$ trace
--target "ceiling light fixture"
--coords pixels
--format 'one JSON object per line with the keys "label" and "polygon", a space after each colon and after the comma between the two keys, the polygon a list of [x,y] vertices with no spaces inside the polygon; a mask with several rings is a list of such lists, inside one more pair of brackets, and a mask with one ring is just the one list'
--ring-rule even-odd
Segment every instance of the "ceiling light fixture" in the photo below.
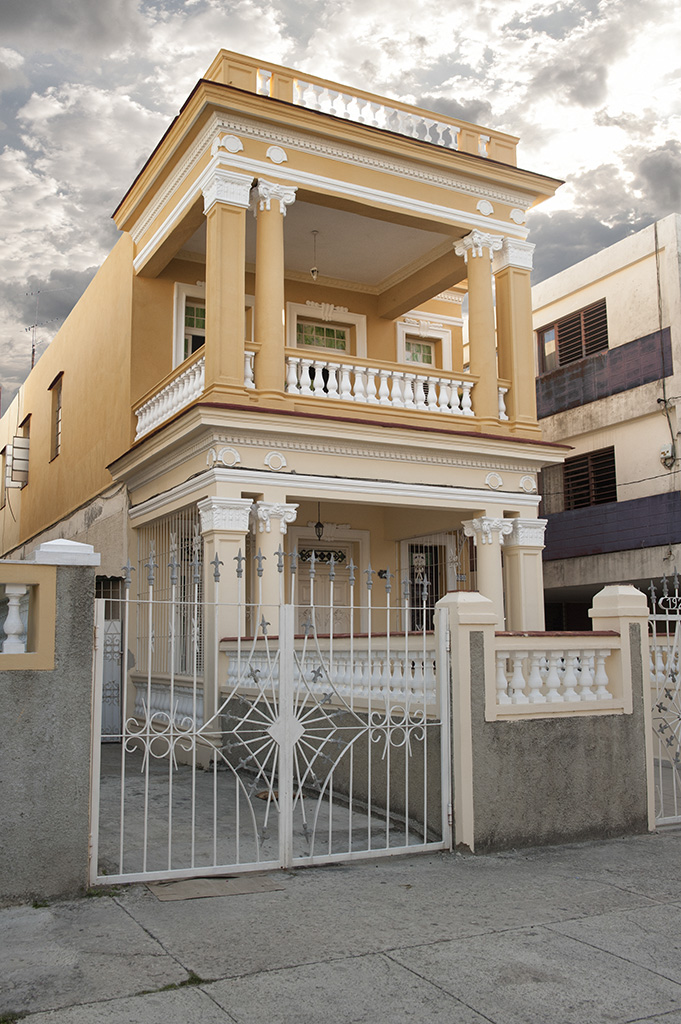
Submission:
{"label": "ceiling light fixture", "polygon": [[318,501],[318,519],[314,526],[314,530],[318,541],[320,541],[322,538],[324,530],[324,525],[321,520],[320,504]]}
{"label": "ceiling light fixture", "polygon": [[318,276],[317,257],[317,240],[318,230],[313,230],[311,233],[313,237],[313,265],[310,270],[311,278],[316,282]]}

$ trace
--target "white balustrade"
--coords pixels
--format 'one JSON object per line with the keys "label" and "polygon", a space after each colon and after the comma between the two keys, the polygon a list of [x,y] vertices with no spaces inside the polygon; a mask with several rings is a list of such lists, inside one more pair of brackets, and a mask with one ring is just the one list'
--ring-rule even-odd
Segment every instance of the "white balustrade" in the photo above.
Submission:
{"label": "white balustrade", "polygon": [[496,653],[496,706],[520,705],[552,705],[574,704],[580,702],[613,701],[613,694],[605,663],[612,653],[612,649],[591,648],[587,649],[572,647],[568,650],[543,648],[531,650],[500,647]]}
{"label": "white balustrade", "polygon": [[3,586],[8,603],[7,612],[2,627],[6,637],[2,645],[2,654],[22,654],[26,652],[26,642],[27,626],[22,615],[22,606],[26,612],[28,597],[28,586],[24,584],[16,584],[8,583]]}
{"label": "white balustrade", "polygon": [[177,375],[172,381],[136,410],[137,424],[135,440],[139,439],[160,424],[166,421],[202,394],[204,390],[205,378],[205,358],[201,358]]}
{"label": "white balustrade", "polygon": [[[458,150],[460,127],[448,120],[438,120],[416,111],[405,110],[350,93],[335,91],[326,86],[296,78],[293,87],[293,104],[320,111],[355,122],[369,125],[418,139],[453,150]],[[483,156],[488,156],[489,136],[480,134],[478,142],[478,153]],[[261,90],[266,93],[270,82]]]}
{"label": "white balustrade", "polygon": [[322,357],[286,355],[286,390],[288,394],[366,404],[376,404],[388,407],[470,417],[474,416],[471,396],[475,381],[444,378],[439,376],[387,368],[370,367],[346,362],[341,363]]}
{"label": "white balustrade", "polygon": [[251,351],[245,351],[244,356],[244,385],[246,388],[253,389],[255,388],[254,371],[254,365],[255,353]]}
{"label": "white balustrade", "polygon": [[498,387],[498,418],[502,421],[507,421],[508,417],[506,408],[505,397],[509,389],[505,387]]}
{"label": "white balustrade", "polygon": [[[404,649],[391,649],[389,653],[384,645],[370,651],[362,648],[362,638],[355,638],[356,648],[353,652],[339,640],[335,640],[332,657],[326,644],[318,651],[315,643],[309,646],[306,652],[298,651],[296,656],[305,684],[305,690],[319,699],[327,693],[355,703],[359,700],[372,703],[378,710],[384,703],[418,705],[433,705],[436,700],[435,648],[405,653]],[[261,682],[270,679],[275,692],[279,686],[278,661],[269,658],[265,650],[252,651],[242,646],[241,662],[237,656],[236,647],[231,642],[220,647],[229,657],[226,686],[228,692],[238,686],[240,690],[251,686],[254,672]],[[319,675],[320,662],[324,665],[324,674]]]}
{"label": "white balustrade", "polygon": [[[187,726],[193,719],[194,706],[196,706],[196,725],[203,725],[203,690],[199,687],[194,695],[193,687],[175,683],[173,690],[172,720],[176,727]],[[160,729],[171,720],[171,692],[169,683],[154,681],[151,685],[151,701],[147,713],[149,719]],[[147,680],[134,679],[135,695],[134,716],[144,720],[148,694]]]}

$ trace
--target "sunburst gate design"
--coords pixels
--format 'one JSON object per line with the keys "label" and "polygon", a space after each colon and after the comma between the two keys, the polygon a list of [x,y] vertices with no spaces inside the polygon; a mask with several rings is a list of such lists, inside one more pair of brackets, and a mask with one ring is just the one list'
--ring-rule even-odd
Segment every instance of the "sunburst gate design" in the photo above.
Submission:
{"label": "sunburst gate design", "polygon": [[[204,873],[200,862],[204,848],[197,823],[205,812],[200,793],[207,789],[212,819],[212,852],[207,871],[335,860],[351,854],[448,847],[449,843],[446,784],[448,759],[441,731],[448,688],[436,686],[434,637],[425,627],[413,632],[415,594],[421,600],[420,622],[428,599],[428,579],[419,574],[402,582],[402,602],[391,606],[394,576],[389,568],[359,570],[347,553],[306,548],[303,560],[297,551],[285,555],[281,545],[268,564],[261,550],[246,556],[239,550],[229,577],[218,555],[212,560],[213,600],[205,600],[201,539],[197,529],[181,551],[172,533],[167,555],[151,544],[140,570],[142,593],[137,601],[131,599],[132,565],[125,566],[125,638],[137,632],[137,659],[121,735],[119,858],[108,876],[130,879]],[[229,594],[233,618],[252,626],[221,645],[222,656],[210,662],[204,649],[207,624],[218,619],[221,592]],[[185,827],[176,802],[184,784],[188,795],[190,844],[178,853],[176,838]],[[231,859],[219,856],[222,810],[237,834]],[[263,581],[268,571],[278,574],[280,606],[263,604]],[[284,604],[285,591],[294,597],[301,573],[305,581],[305,604]],[[248,605],[244,600],[248,562],[252,565],[256,600]],[[133,812],[143,818],[143,834],[136,845],[129,833]],[[154,844],[159,833],[168,849],[163,867]],[[336,614],[341,611],[351,633],[335,633]],[[219,677],[207,678],[209,664],[221,665]],[[372,616],[380,615],[381,633],[372,633]],[[156,819],[167,806],[167,828]],[[317,626],[318,613],[324,611],[324,633]],[[225,782],[233,795],[225,810]],[[123,638],[119,655],[130,645]],[[360,590],[365,604],[355,603]],[[361,616],[364,628],[355,632]]]}
{"label": "sunburst gate design", "polygon": [[680,652],[681,610],[680,578],[675,568],[670,580],[665,574],[661,581],[659,594],[652,580],[649,588],[651,611],[650,622],[651,676],[654,693],[652,721],[656,742],[655,758],[656,774],[656,818],[658,823],[681,822],[681,656]]}

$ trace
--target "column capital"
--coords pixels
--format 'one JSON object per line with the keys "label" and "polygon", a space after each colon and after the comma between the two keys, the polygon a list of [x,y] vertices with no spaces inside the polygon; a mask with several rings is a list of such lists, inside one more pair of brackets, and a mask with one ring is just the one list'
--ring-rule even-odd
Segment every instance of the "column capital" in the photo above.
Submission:
{"label": "column capital", "polygon": [[520,239],[504,237],[500,250],[493,258],[493,273],[498,273],[510,267],[519,269],[532,270],[533,264],[533,253],[535,248],[535,244]]}
{"label": "column capital", "polygon": [[504,522],[512,522],[512,528],[505,542],[505,546],[514,546],[530,548],[543,548],[545,531],[548,519],[539,519],[515,518]]}
{"label": "column capital", "polygon": [[503,237],[483,232],[475,228],[472,232],[454,243],[455,252],[457,256],[463,256],[465,262],[468,263],[469,256],[474,257],[482,257],[484,248],[488,249],[488,254],[491,262],[494,253],[502,249]]}
{"label": "column capital", "polygon": [[279,208],[282,215],[286,216],[286,206],[290,205],[296,200],[297,187],[268,181],[260,177],[253,189],[253,196],[255,201],[254,212],[265,209],[271,210],[271,202],[274,198],[279,201]]}
{"label": "column capital", "polygon": [[486,544],[493,544],[494,534],[498,535],[499,544],[503,544],[504,538],[512,533],[514,520],[497,517],[490,517],[485,516],[462,522],[465,536],[473,537],[476,548],[479,543]]}
{"label": "column capital", "polygon": [[198,502],[198,506],[202,534],[214,531],[227,531],[247,533],[249,529],[249,517],[253,503],[251,499],[233,498],[211,496]]}
{"label": "column capital", "polygon": [[282,535],[286,534],[288,525],[296,521],[299,505],[286,503],[269,503],[260,501],[255,503],[255,517],[259,532],[271,532],[272,520],[279,520],[279,531]]}
{"label": "column capital", "polygon": [[250,204],[250,192],[253,181],[252,175],[244,175],[218,167],[212,169],[205,179],[202,188],[204,199],[204,214],[207,214],[216,202],[247,209]]}

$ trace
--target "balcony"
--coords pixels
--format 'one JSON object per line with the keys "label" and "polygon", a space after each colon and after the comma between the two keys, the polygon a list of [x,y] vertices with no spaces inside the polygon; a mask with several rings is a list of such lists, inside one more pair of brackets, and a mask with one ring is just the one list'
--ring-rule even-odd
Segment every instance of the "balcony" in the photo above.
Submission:
{"label": "balcony", "polygon": [[[285,392],[292,399],[314,399],[328,403],[329,412],[334,403],[342,402],[431,415],[467,418],[469,422],[475,420],[475,387],[477,379],[471,375],[438,369],[434,372],[420,372],[415,368],[351,356],[341,361],[287,347]],[[201,351],[170,374],[134,408],[136,423],[135,442],[171,419],[204,393],[205,357]],[[257,390],[254,369],[255,352],[246,350],[244,354],[244,388]],[[498,387],[498,417],[501,422],[508,420],[505,401],[510,385],[508,381],[500,381]]]}

